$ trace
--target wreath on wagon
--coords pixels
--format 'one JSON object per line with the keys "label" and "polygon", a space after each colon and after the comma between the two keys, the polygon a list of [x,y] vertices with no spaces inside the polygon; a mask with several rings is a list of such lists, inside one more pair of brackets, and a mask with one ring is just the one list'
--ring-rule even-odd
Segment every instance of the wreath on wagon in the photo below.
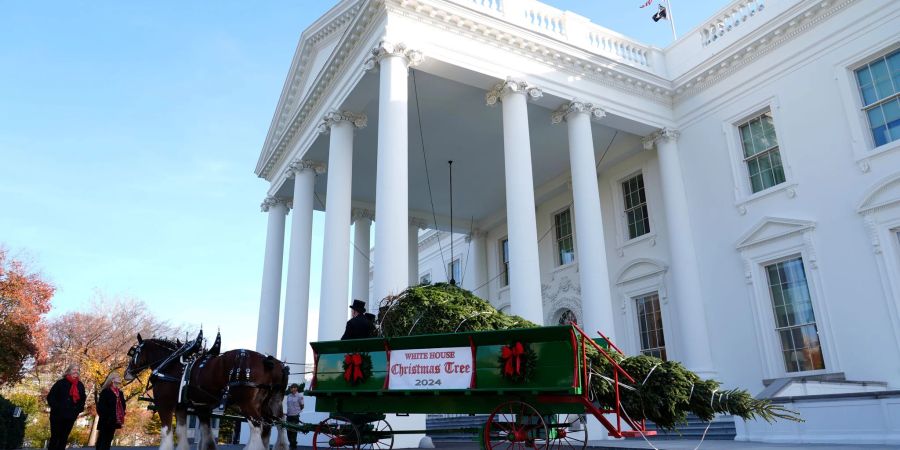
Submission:
{"label": "wreath on wagon", "polygon": [[343,378],[348,384],[357,385],[366,381],[372,376],[372,361],[369,353],[349,353],[344,356],[343,365]]}
{"label": "wreath on wagon", "polygon": [[518,383],[531,379],[537,364],[537,358],[534,352],[527,343],[525,344],[518,341],[502,347],[499,358],[501,374],[507,380]]}

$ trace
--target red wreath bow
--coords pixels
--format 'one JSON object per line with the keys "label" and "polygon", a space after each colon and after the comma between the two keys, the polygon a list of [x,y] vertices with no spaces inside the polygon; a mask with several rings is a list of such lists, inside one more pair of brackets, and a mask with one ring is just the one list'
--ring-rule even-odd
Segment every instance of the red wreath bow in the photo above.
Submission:
{"label": "red wreath bow", "polygon": [[355,383],[363,378],[363,375],[361,367],[362,363],[362,356],[358,353],[353,354],[346,354],[344,361],[346,368],[343,375],[345,380],[346,381]]}
{"label": "red wreath bow", "polygon": [[501,357],[505,360],[504,375],[508,376],[519,375],[521,374],[521,363],[522,357],[525,351],[521,342],[517,342],[513,345],[503,347]]}

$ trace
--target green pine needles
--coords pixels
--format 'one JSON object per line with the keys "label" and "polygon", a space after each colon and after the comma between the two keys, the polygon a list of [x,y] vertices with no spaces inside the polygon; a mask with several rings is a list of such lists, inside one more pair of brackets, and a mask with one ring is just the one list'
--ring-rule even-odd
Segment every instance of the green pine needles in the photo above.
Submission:
{"label": "green pine needles", "polygon": [[[675,361],[667,361],[644,355],[628,357],[612,351],[608,353],[636,380],[634,384],[620,378],[620,393],[623,410],[634,420],[647,419],[664,429],[672,429],[686,421],[689,412],[706,421],[712,420],[715,414],[731,414],[747,420],[760,419],[770,422],[777,420],[803,421],[797,413],[778,404],[753,398],[745,389],[722,389],[716,380],[704,380]],[[498,330],[535,327],[536,325],[518,316],[509,316],[498,311],[486,301],[461,288],[444,283],[412,286],[397,296],[385,298],[381,303],[378,318],[381,336],[401,336],[457,332]],[[613,366],[603,355],[589,347],[590,376],[589,385],[591,398],[606,408],[615,405],[614,376]]]}

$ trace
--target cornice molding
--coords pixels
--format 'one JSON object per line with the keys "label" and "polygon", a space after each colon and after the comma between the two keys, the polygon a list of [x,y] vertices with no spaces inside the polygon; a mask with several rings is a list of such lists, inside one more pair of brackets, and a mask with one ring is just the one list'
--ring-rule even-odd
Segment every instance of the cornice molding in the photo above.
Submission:
{"label": "cornice molding", "polygon": [[593,104],[577,99],[573,99],[573,100],[564,104],[552,113],[551,118],[551,122],[554,124],[558,124],[567,119],[570,114],[579,113],[583,113],[588,114],[590,119],[599,120],[606,116],[605,110]]}
{"label": "cornice molding", "polygon": [[743,38],[747,42],[736,46],[734,51],[722,54],[704,61],[680,79],[673,80],[675,94],[673,100],[677,102],[697,94],[779,47],[859,0],[845,0],[833,2],[826,0],[812,3],[811,6],[799,12],[760,36]]}
{"label": "cornice molding", "polygon": [[401,57],[406,61],[407,67],[413,67],[420,64],[424,60],[424,56],[420,51],[408,48],[405,43],[393,43],[386,40],[382,40],[370,51],[371,55],[364,63],[364,70],[372,70],[379,66],[381,60],[388,57]]}
{"label": "cornice molding", "polygon": [[526,95],[526,98],[533,100],[540,99],[543,95],[543,91],[539,88],[524,81],[520,80],[516,80],[508,76],[507,79],[496,84],[486,93],[485,97],[487,106],[493,106],[505,96],[515,93]]}
{"label": "cornice molding", "polygon": [[289,203],[288,199],[278,197],[270,196],[264,199],[260,206],[262,212],[269,212],[273,208],[279,205],[285,205],[284,213],[286,214],[288,209]]}
{"label": "cornice molding", "polygon": [[680,131],[670,128],[662,128],[647,136],[642,139],[643,146],[646,151],[652,149],[657,142],[663,140],[675,142],[680,137]]}
{"label": "cornice molding", "polygon": [[354,128],[359,129],[363,128],[367,126],[367,115],[360,113],[356,113],[348,111],[338,111],[337,110],[326,113],[318,126],[319,133],[328,133],[334,125],[340,122],[349,122]]}

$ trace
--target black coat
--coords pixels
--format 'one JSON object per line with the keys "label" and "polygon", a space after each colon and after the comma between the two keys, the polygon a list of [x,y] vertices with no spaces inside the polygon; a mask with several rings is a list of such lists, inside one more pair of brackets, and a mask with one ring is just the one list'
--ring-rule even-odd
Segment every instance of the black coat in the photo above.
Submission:
{"label": "black coat", "polygon": [[[117,397],[110,387],[101,391],[97,404],[98,424],[98,429],[116,429],[122,427],[116,421],[116,401]],[[118,397],[124,412],[126,406],[124,395],[120,390],[121,397]]]}
{"label": "black coat", "polygon": [[74,420],[84,409],[86,397],[85,389],[83,384],[80,380],[76,383],[80,398],[77,403],[73,401],[69,393],[71,384],[67,379],[64,378],[57,381],[51,388],[47,396],[47,401],[51,411],[51,417],[63,419]]}
{"label": "black coat", "polygon": [[347,322],[344,334],[341,338],[341,340],[356,339],[367,338],[371,337],[372,325],[370,321],[366,319],[364,315],[360,314],[352,318]]}

